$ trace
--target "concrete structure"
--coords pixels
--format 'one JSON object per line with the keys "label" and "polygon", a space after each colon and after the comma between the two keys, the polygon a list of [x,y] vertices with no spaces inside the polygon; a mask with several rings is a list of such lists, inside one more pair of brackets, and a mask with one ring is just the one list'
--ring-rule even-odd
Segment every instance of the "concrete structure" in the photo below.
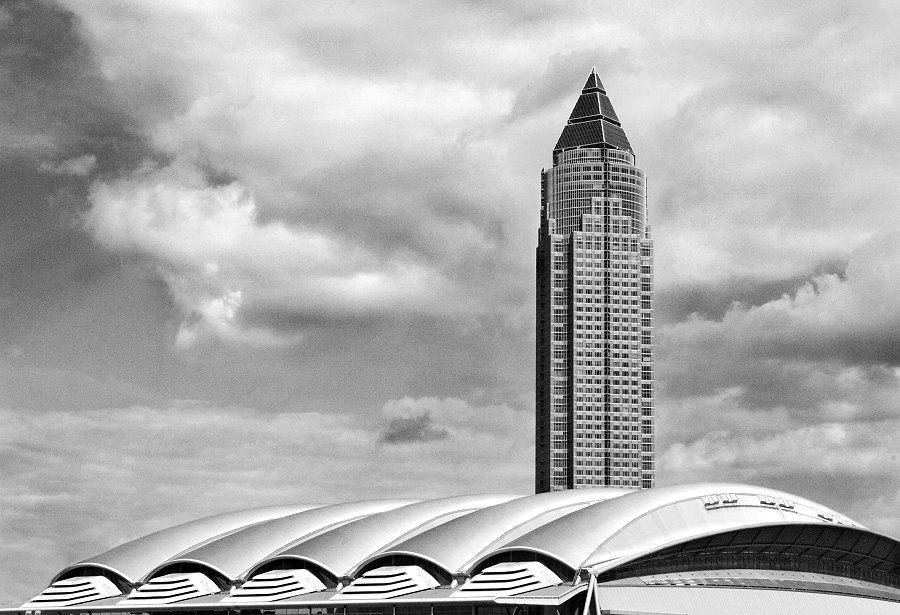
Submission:
{"label": "concrete structure", "polygon": [[281,615],[599,615],[606,613],[767,613],[828,615],[832,613],[900,614],[900,542],[867,529],[822,505],[780,491],[735,484],[696,484],[647,490],[600,488],[561,491],[530,496],[496,495],[460,496],[427,501],[381,500],[342,504],[265,508],[211,517],[152,534],[66,567],[53,577],[48,588],[25,603],[0,610],[21,615],[95,613],[267,612]]}
{"label": "concrete structure", "polygon": [[536,452],[535,475],[537,492],[594,486],[653,487],[655,472],[654,450],[652,332],[652,244],[647,216],[646,187],[644,172],[635,166],[635,155],[595,69],[592,71],[553,151],[553,167],[541,173],[541,219],[537,251],[536,396]]}

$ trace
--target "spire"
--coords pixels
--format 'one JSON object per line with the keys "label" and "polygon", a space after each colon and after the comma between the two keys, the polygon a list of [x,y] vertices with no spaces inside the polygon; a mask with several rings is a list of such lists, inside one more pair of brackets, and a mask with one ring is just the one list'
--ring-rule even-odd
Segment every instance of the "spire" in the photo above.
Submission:
{"label": "spire", "polygon": [[583,94],[598,90],[604,94],[606,93],[602,83],[597,72],[596,67],[592,67],[591,72],[583,88],[582,92]]}
{"label": "spire", "polygon": [[603,86],[595,67],[593,67],[553,152],[580,147],[612,147],[634,153]]}

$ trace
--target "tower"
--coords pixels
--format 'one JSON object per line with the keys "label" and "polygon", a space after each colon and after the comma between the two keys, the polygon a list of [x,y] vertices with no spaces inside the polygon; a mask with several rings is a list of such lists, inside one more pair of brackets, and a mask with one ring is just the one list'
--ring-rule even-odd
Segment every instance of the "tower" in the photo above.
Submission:
{"label": "tower", "polygon": [[593,68],[554,149],[552,167],[542,171],[540,220],[536,274],[536,457],[535,472],[536,492],[594,486],[653,487],[655,472],[654,441],[652,322],[653,283],[652,242],[647,218],[646,183],[643,171],[635,166],[635,155],[597,73]]}

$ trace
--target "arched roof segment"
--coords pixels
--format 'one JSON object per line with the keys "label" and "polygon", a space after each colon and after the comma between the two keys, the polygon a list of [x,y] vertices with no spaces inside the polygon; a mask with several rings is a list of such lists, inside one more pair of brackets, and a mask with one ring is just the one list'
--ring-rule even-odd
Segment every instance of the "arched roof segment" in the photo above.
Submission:
{"label": "arched roof segment", "polygon": [[54,576],[54,580],[63,576],[67,571],[75,568],[95,566],[111,571],[130,583],[135,583],[153,570],[161,563],[187,549],[226,533],[254,524],[315,508],[320,505],[301,505],[263,507],[220,514],[189,522],[156,532],[118,546],[110,550],[67,567]]}
{"label": "arched roof segment", "polygon": [[[708,483],[656,488],[637,492],[581,509],[542,526],[500,547],[497,551],[525,550],[548,554],[574,568],[589,568],[611,563],[644,551],[702,536],[740,528],[796,522],[814,524],[829,523],[826,518],[836,518],[855,527],[861,526],[814,502],[784,492],[752,486],[728,483]],[[709,505],[705,498],[716,497],[719,505]],[[736,502],[724,504],[731,496],[736,496]],[[763,500],[773,502],[764,505]]]}
{"label": "arched roof segment", "polygon": [[152,577],[157,571],[179,562],[198,563],[212,568],[231,581],[237,580],[243,573],[274,552],[352,521],[415,504],[419,500],[407,499],[373,500],[323,506],[255,524],[203,543],[197,547],[186,550],[160,563],[146,577]]}
{"label": "arched roof segment", "polygon": [[[303,558],[321,565],[338,577],[351,574],[356,565],[398,542],[453,520],[522,497],[508,494],[489,494],[485,495],[451,497],[421,502],[361,519],[316,536],[274,554],[267,561],[287,557]],[[265,560],[258,565],[265,565]]]}
{"label": "arched roof segment", "polygon": [[391,555],[413,555],[433,562],[451,573],[465,571],[484,554],[492,552],[496,545],[550,522],[568,512],[600,501],[612,499],[632,493],[632,489],[608,488],[591,488],[545,493],[524,497],[474,512],[446,523],[391,546],[376,557],[369,558],[369,562]]}

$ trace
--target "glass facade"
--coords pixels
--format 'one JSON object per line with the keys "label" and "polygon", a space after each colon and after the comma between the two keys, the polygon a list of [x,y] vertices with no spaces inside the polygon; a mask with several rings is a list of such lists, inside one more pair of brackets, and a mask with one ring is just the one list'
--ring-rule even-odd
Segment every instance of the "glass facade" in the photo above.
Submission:
{"label": "glass facade", "polygon": [[541,220],[537,252],[536,395],[536,488],[537,492],[593,486],[653,487],[655,471],[654,440],[652,321],[653,293],[653,249],[647,217],[646,180],[643,171],[635,166],[635,156],[596,72],[592,72],[553,153],[553,166],[541,176]]}

